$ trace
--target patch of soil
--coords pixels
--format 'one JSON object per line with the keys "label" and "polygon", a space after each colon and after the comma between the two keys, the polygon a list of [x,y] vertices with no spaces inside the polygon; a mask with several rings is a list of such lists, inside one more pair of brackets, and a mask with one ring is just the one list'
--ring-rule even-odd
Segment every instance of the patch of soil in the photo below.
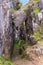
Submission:
{"label": "patch of soil", "polygon": [[[21,59],[19,56],[15,58],[13,58],[13,61],[14,65],[43,65],[43,55],[38,54],[40,55],[39,56],[34,53],[30,53],[31,55],[34,59],[35,60],[30,60],[30,61],[26,59]],[[35,48],[33,49],[39,48],[43,46],[43,41],[39,42],[35,45],[33,46],[32,47],[31,49]],[[29,50],[30,52],[30,48],[28,48]],[[14,59],[15,59],[15,60],[14,61]]]}
{"label": "patch of soil", "polygon": [[31,61],[24,59],[19,58],[17,57],[14,62],[14,65],[43,65],[43,57],[34,58],[36,59],[32,61]]}

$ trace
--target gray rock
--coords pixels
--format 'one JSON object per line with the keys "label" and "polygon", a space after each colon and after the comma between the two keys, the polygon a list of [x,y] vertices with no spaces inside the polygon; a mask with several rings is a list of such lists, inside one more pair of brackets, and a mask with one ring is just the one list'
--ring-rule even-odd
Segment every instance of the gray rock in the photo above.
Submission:
{"label": "gray rock", "polygon": [[38,27],[38,24],[33,22],[33,31],[37,31]]}
{"label": "gray rock", "polygon": [[39,5],[40,8],[43,9],[43,0],[40,0]]}
{"label": "gray rock", "polygon": [[10,4],[9,0],[7,3],[7,0],[3,0],[2,2],[1,0],[0,10],[1,14],[0,12],[0,55],[8,58],[10,56],[10,52],[12,51],[8,51],[11,49],[12,41],[12,21],[10,17],[10,11],[9,10]]}

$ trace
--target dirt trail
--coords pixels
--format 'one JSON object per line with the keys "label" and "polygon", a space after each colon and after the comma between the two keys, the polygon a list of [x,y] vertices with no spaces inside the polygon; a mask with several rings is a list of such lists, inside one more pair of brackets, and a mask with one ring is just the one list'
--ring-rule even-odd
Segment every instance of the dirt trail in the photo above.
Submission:
{"label": "dirt trail", "polygon": [[14,62],[15,65],[43,65],[43,57],[38,57],[40,58],[35,59],[37,60],[31,61],[23,59],[16,59]]}
{"label": "dirt trail", "polygon": [[[22,59],[18,57],[14,60],[14,64],[17,65],[43,65],[43,55],[39,56],[34,57],[34,60],[30,61],[25,59]],[[43,43],[43,42],[38,42],[39,43],[35,45],[38,45],[36,46],[41,45],[42,47]]]}

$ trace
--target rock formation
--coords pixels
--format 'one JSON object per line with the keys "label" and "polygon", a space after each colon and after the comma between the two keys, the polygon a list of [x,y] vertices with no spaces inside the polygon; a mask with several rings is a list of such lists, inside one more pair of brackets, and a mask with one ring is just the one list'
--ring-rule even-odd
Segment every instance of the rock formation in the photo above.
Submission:
{"label": "rock formation", "polygon": [[10,48],[13,40],[12,39],[12,22],[10,17],[11,15],[9,8],[12,6],[12,1],[8,0],[2,0],[4,1],[1,0],[0,7],[0,13],[1,11],[0,16],[1,14],[0,19],[0,46],[3,46],[1,48],[3,49],[0,49],[0,55],[5,56],[5,58],[8,58],[10,55]]}
{"label": "rock formation", "polygon": [[[4,56],[6,59],[10,58],[10,56],[12,56],[14,45],[14,43],[20,39],[24,39],[24,37],[26,41],[31,43],[34,44],[34,36],[32,36],[33,34],[33,29],[32,20],[31,11],[29,11],[28,15],[22,10],[20,9],[17,14],[15,18],[12,17],[12,11],[11,13],[9,9],[14,7],[13,6],[12,0],[1,0],[0,3],[0,13],[1,11],[0,16],[0,55]],[[24,24],[24,27],[22,27],[22,24]],[[31,9],[30,8],[30,10],[31,10]]]}

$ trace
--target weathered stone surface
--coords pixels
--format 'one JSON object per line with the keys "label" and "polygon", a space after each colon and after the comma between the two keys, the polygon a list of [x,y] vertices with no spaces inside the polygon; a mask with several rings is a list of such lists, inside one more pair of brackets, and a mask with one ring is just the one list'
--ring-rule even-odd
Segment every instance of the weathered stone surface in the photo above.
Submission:
{"label": "weathered stone surface", "polygon": [[3,55],[6,59],[7,57],[7,60],[10,55],[10,50],[12,43],[12,23],[10,15],[11,17],[10,13],[11,14],[9,10],[10,6],[11,8],[10,2],[11,4],[11,1],[3,0],[2,2],[1,0],[0,9],[0,13],[1,11],[0,16],[1,14],[0,19],[0,46],[2,46],[0,49],[0,55]]}
{"label": "weathered stone surface", "polygon": [[36,56],[34,57],[38,56],[38,57],[43,55],[43,47],[38,48],[38,47],[34,48],[30,48],[32,49],[27,48],[26,51],[25,51],[27,56],[29,56],[29,55],[33,57]]}
{"label": "weathered stone surface", "polygon": [[20,28],[21,24],[25,21],[26,17],[26,15],[24,11],[20,10],[19,10],[16,17],[14,21],[15,25],[15,26]]}
{"label": "weathered stone surface", "polygon": [[31,12],[29,12],[27,18],[25,22],[26,22],[26,30],[27,34],[31,35],[32,33],[33,35],[33,26],[32,21]]}
{"label": "weathered stone surface", "polygon": [[35,22],[33,22],[33,31],[37,31],[38,28],[38,24]]}
{"label": "weathered stone surface", "polygon": [[[32,18],[31,13],[30,11],[26,17],[26,15],[24,11],[23,10],[19,10],[19,12],[18,12],[16,17],[13,21],[12,14],[12,12],[11,14],[9,8],[14,6],[12,6],[12,1],[8,0],[2,0],[0,3],[0,13],[1,11],[0,16],[0,55],[4,56],[7,60],[13,52],[14,41],[19,41],[17,40],[21,39],[21,37],[24,38],[22,37],[26,38],[25,35],[27,35],[28,44],[30,41],[30,45],[32,43],[33,45],[34,41],[34,37],[29,35],[33,35],[33,29]],[[24,26],[26,27],[24,28],[21,27],[22,22],[23,24],[25,22]],[[23,30],[20,29],[22,28]],[[31,10],[31,9],[30,8],[30,10]],[[21,35],[20,36],[20,34],[21,34]],[[29,37],[28,38],[28,36],[29,36]]]}
{"label": "weathered stone surface", "polygon": [[[23,29],[22,25],[24,22],[26,18],[26,15],[24,11],[20,10],[19,10],[14,21],[15,27],[16,27],[15,30],[15,39],[18,40],[20,39],[22,35],[24,35],[25,30],[23,33],[24,27]],[[21,30],[22,28],[22,32]]]}
{"label": "weathered stone surface", "polygon": [[43,0],[40,0],[39,5],[40,8],[43,9]]}

